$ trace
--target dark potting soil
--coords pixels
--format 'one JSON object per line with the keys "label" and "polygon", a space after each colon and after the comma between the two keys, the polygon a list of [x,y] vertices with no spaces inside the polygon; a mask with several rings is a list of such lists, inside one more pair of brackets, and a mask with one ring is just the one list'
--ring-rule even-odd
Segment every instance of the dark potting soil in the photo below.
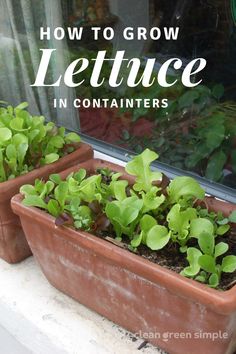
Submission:
{"label": "dark potting soil", "polygon": [[[177,244],[171,244],[167,245],[164,249],[157,251],[153,251],[144,245],[140,245],[135,252],[131,250],[129,246],[130,242],[128,238],[124,237],[122,241],[118,241],[111,237],[111,232],[104,232],[100,234],[95,235],[106,240],[120,247],[138,255],[150,261],[163,267],[171,270],[177,273],[181,273],[182,270],[189,265],[186,259],[186,254],[180,253],[179,249]],[[231,289],[236,283],[236,271],[233,273],[222,273],[221,281],[217,289],[225,291]],[[226,242],[226,237],[229,245],[229,251],[223,256],[230,255],[236,255],[236,227],[225,237],[218,237],[218,242]],[[221,263],[223,257],[219,257],[217,262]]]}

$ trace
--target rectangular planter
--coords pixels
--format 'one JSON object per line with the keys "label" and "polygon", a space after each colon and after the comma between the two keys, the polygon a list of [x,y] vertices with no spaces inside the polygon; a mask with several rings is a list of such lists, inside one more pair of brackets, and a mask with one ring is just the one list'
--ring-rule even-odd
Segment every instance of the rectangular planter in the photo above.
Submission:
{"label": "rectangular planter", "polygon": [[18,193],[21,186],[25,184],[33,184],[36,178],[42,179],[47,179],[50,174],[59,172],[78,163],[89,159],[93,157],[93,150],[88,144],[81,143],[77,150],[61,158],[56,162],[34,170],[25,175],[20,176],[12,180],[7,181],[0,184],[0,257],[9,263],[18,263],[32,254],[27,242],[18,217],[12,212],[10,201],[13,196]]}
{"label": "rectangular planter", "polygon": [[[22,205],[22,195],[17,195],[12,200],[12,206],[15,213],[19,215],[29,244],[45,275],[52,285],[95,311],[132,332],[137,333],[150,342],[166,350],[170,354],[232,354],[236,348],[236,286],[225,292],[217,291],[197,282],[186,278],[106,241],[85,232],[79,231],[66,227],[55,227],[55,218],[36,208],[30,208]],[[107,167],[115,171],[124,172],[124,168],[99,160],[93,160],[60,173],[63,179],[71,172],[83,167],[92,172],[99,167]],[[236,208],[236,206],[220,202],[220,208],[227,206],[228,212]]]}

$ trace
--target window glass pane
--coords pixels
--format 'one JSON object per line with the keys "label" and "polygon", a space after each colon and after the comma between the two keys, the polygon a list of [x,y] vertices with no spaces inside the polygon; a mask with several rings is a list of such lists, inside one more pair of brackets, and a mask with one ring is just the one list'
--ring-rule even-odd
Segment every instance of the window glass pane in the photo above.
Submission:
{"label": "window glass pane", "polygon": [[[80,108],[81,128],[83,132],[104,141],[138,152],[148,147],[159,152],[161,161],[185,170],[191,171],[216,182],[225,184],[233,188],[236,188],[236,131],[235,116],[236,110],[235,95],[235,55],[236,47],[235,8],[230,1],[201,1],[197,0],[177,1],[169,0],[149,1],[110,1],[110,12],[118,17],[118,21],[114,23],[116,38],[110,43],[91,42],[84,45],[83,54],[95,58],[98,50],[106,49],[109,56],[112,48],[111,58],[115,57],[117,50],[125,50],[125,58],[137,57],[142,59],[141,75],[149,58],[155,58],[154,78],[163,63],[172,58],[180,58],[183,63],[181,70],[176,71],[171,67],[168,72],[170,83],[178,78],[178,83],[168,88],[162,88],[156,81],[149,89],[140,85],[134,88],[128,87],[126,81],[117,89],[111,89],[107,84],[98,89],[92,88],[89,82],[84,85],[85,92],[84,97],[107,97],[112,103],[112,98],[117,98],[119,107],[123,105],[122,99],[134,100],[138,98],[143,99],[139,108],[137,101],[133,108]],[[203,58],[207,60],[207,65],[205,69],[194,76],[191,80],[196,83],[202,79],[202,83],[193,88],[185,87],[180,80],[183,70],[195,58]],[[164,33],[164,28],[179,27],[178,40],[166,40]],[[152,40],[149,29],[157,26],[161,31],[161,38],[157,40]],[[123,39],[123,29],[128,26],[133,27],[127,34],[135,40],[129,41]],[[141,32],[140,27],[145,27],[147,34],[145,40],[137,40]],[[104,68],[104,75],[107,83],[110,74],[109,63]],[[168,99],[168,108],[164,105],[162,99]],[[126,79],[129,72],[124,70]],[[157,31],[150,32],[155,36]],[[88,11],[92,11],[92,5]]]}
{"label": "window glass pane", "polygon": [[[158,152],[161,161],[185,171],[190,171],[212,181],[229,186],[235,190],[236,186],[236,93],[235,86],[236,68],[235,64],[236,50],[236,4],[235,0],[107,0],[45,0],[36,2],[31,0],[2,0],[0,4],[0,99],[16,104],[26,99],[30,104],[31,110],[40,113],[72,130],[78,130],[87,135],[134,152],[139,152],[147,147]],[[29,86],[37,80],[44,80],[37,74],[43,52],[39,49],[52,49],[45,82],[51,86]],[[208,64],[197,72],[200,61],[199,59],[191,69],[197,73],[190,76],[190,83],[196,87],[186,87],[191,63],[198,58],[204,58]],[[65,82],[64,74],[69,64],[77,59],[74,71],[80,71]],[[80,40],[71,38],[68,28],[83,30]],[[40,40],[40,27],[49,28],[51,38],[44,37]],[[65,30],[65,36],[59,40],[54,35],[58,27]],[[164,74],[160,75],[168,62],[166,83],[170,87],[163,87]],[[99,27],[98,41],[94,39],[94,27]],[[89,59],[88,65],[80,58]],[[61,77],[60,86],[54,85]],[[114,29],[114,38],[108,39]]]}

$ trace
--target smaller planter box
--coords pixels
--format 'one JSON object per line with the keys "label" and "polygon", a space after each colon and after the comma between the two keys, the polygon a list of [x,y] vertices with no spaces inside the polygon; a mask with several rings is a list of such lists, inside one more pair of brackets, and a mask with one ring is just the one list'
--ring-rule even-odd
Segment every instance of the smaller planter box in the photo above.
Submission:
{"label": "smaller planter box", "polygon": [[[236,348],[236,286],[230,290],[225,292],[218,291],[186,278],[116,246],[104,240],[85,232],[75,230],[68,227],[55,227],[55,218],[36,208],[29,208],[22,205],[22,195],[17,195],[12,200],[12,206],[15,213],[20,216],[23,228],[30,246],[42,269],[49,282],[54,286],[83,304],[130,331],[142,336],[148,341],[166,350],[171,354],[232,354]],[[107,167],[114,171],[125,173],[123,168],[100,160],[93,160],[62,172],[60,177],[65,178],[71,172],[83,167],[92,174],[98,167]],[[220,202],[217,206],[223,211],[226,205],[227,212],[234,210],[236,206]],[[209,199],[209,203],[213,203],[213,199]]]}
{"label": "smaller planter box", "polygon": [[[32,254],[27,242],[18,217],[12,212],[10,201],[13,196],[18,193],[21,186],[25,184],[32,184],[36,178],[40,178],[47,179],[50,174],[59,172],[80,162],[90,159],[93,155],[93,150],[88,144],[81,143],[77,150],[63,157],[56,162],[34,170],[28,174],[20,176],[12,180],[0,183],[0,193],[1,197],[0,204],[0,257],[9,263],[16,263],[23,260]],[[30,221],[34,223],[34,220]]]}

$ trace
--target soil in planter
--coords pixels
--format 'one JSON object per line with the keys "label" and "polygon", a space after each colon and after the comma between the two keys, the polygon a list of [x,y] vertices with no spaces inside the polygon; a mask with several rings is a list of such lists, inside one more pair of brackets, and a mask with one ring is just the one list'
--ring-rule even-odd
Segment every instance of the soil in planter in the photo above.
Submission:
{"label": "soil in planter", "polygon": [[[111,236],[111,232],[102,232],[101,234],[97,233],[96,236],[114,244],[119,247],[123,248],[144,258],[150,261],[163,267],[171,270],[177,273],[181,273],[184,268],[188,266],[188,262],[186,260],[186,255],[180,253],[178,249],[177,244],[170,244],[163,249],[156,252],[151,250],[144,245],[140,245],[135,252],[130,249],[130,242],[128,238],[124,236],[121,242],[115,240],[115,235]],[[231,289],[236,283],[236,271],[233,273],[222,273],[221,281],[217,289],[225,291]],[[230,234],[226,236],[228,238],[227,243],[229,244],[229,248],[228,252],[224,256],[232,254],[236,254],[236,230],[235,228],[231,230]],[[219,238],[219,241],[226,241],[222,236],[222,240]]]}
{"label": "soil in planter", "polygon": [[[152,262],[176,272],[179,273],[189,264],[186,261],[186,256],[180,253],[177,248],[174,248],[174,245],[167,246],[166,248],[158,252],[152,251],[143,245],[138,249],[138,254]],[[228,290],[233,287],[236,283],[236,272],[232,273],[222,273],[221,281],[217,289],[220,290]],[[234,233],[233,231],[229,236],[228,245],[229,243],[229,250],[227,254],[236,254],[236,229]]]}

